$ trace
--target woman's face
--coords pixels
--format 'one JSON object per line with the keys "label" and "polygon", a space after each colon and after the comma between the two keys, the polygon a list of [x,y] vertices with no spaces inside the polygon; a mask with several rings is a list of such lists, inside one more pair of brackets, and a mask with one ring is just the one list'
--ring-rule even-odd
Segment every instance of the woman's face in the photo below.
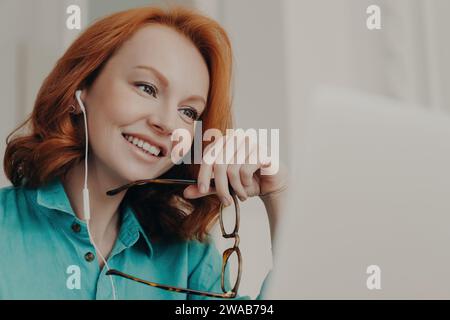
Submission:
{"label": "woman's face", "polygon": [[[188,129],[193,137],[194,122],[204,110],[209,88],[209,74],[206,64],[197,48],[186,38],[170,27],[159,25],[148,25],[137,32],[111,57],[90,88],[83,91],[82,98],[87,110],[90,151],[89,159],[95,167],[103,167],[112,178],[127,182],[141,179],[158,177],[173,166],[170,154],[174,145],[171,141],[171,133],[178,128]],[[131,136],[130,140],[139,142],[137,147],[124,136]],[[148,144],[135,140],[140,138]],[[147,151],[142,150],[139,145],[143,146]]]}

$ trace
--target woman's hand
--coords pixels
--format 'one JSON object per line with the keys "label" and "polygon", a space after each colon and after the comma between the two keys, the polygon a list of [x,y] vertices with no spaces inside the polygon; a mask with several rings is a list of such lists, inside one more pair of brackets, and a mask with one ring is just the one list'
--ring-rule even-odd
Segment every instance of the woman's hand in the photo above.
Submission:
{"label": "woman's hand", "polygon": [[[209,158],[214,160],[205,161],[205,156],[200,167],[198,178],[198,184],[187,187],[184,191],[184,197],[192,199],[216,193],[225,206],[232,204],[232,200],[229,187],[233,190],[241,201],[244,201],[250,197],[257,196],[263,197],[268,194],[284,189],[287,184],[287,170],[283,163],[275,164],[269,161],[262,161],[257,154],[259,148],[263,148],[264,146],[253,145],[247,153],[245,149],[245,143],[241,143],[236,149],[232,158],[228,156],[228,151],[226,145],[230,140],[224,137],[207,146],[205,150],[205,155],[209,155]],[[271,174],[261,174],[261,170],[267,170],[272,165],[279,169]],[[240,151],[245,155],[245,161],[242,163],[236,163],[237,156]],[[223,155],[223,150],[227,150],[227,158],[235,161],[225,161]],[[214,148],[219,151],[216,157],[211,156],[211,152]],[[210,186],[210,180],[214,178],[215,188]],[[251,157],[257,160],[251,163]]]}

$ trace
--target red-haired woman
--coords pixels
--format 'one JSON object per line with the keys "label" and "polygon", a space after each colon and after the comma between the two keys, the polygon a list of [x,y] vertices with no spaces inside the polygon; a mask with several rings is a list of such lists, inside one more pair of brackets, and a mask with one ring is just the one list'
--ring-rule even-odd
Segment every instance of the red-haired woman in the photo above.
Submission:
{"label": "red-haired woman", "polygon": [[[8,136],[4,164],[5,173],[13,185],[0,190],[0,299],[185,299],[238,297],[229,278],[229,263],[222,274],[222,258],[208,235],[209,228],[218,219],[221,205],[232,205],[235,194],[240,200],[259,195],[266,206],[272,233],[276,226],[281,198],[285,194],[286,176],[284,168],[273,175],[260,175],[262,164],[191,164],[175,165],[170,156],[175,144],[170,137],[175,129],[186,129],[193,137],[195,120],[202,121],[203,130],[216,128],[223,132],[232,126],[231,103],[232,51],[226,32],[215,21],[191,10],[180,7],[168,8],[144,7],[117,13],[96,22],[80,35],[59,60],[40,88],[32,113],[26,121]],[[175,184],[135,185],[110,196],[107,191],[134,181],[152,178],[191,179],[192,185]],[[225,261],[233,254],[240,258],[238,250],[234,248],[224,253]],[[26,125],[29,131],[20,135],[12,135]],[[238,235],[232,235],[237,246],[239,240]]]}

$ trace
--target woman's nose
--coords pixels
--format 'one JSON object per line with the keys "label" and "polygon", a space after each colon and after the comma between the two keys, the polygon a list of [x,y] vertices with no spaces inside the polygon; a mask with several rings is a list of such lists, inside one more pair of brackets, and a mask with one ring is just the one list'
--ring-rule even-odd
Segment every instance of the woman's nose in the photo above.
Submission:
{"label": "woman's nose", "polygon": [[147,121],[150,127],[157,133],[161,135],[171,135],[172,133],[175,129],[175,120],[171,112],[165,112],[161,115],[155,114],[152,115],[147,118]]}

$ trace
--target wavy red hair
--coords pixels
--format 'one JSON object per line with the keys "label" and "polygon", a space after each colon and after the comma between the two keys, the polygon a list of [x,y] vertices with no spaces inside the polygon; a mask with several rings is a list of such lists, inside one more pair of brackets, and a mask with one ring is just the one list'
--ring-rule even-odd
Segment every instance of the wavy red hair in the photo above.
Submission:
{"label": "wavy red hair", "polygon": [[[72,44],[58,61],[43,83],[38,93],[32,113],[22,124],[9,134],[6,140],[7,146],[4,158],[4,172],[13,185],[28,188],[40,187],[55,177],[64,176],[76,164],[84,159],[84,148],[85,142],[83,122],[79,117],[70,112],[72,105],[76,105],[74,94],[78,88],[88,87],[93,83],[107,61],[137,30],[149,24],[161,24],[171,27],[189,39],[198,49],[207,65],[210,76],[210,85],[206,108],[202,115],[203,129],[216,128],[223,132],[232,126],[231,108],[232,54],[230,41],[224,29],[215,21],[191,9],[178,6],[168,8],[150,7],[137,8],[112,14],[96,22],[84,31]],[[219,202],[215,195],[193,200],[182,199],[182,188],[166,187],[151,191],[144,187],[134,187],[129,189],[121,205],[127,202],[133,207],[139,219],[152,238],[189,239],[195,238],[203,241],[218,214]],[[164,177],[195,178],[198,172],[198,165],[175,165]],[[29,131],[20,135],[13,134],[27,125]]]}

